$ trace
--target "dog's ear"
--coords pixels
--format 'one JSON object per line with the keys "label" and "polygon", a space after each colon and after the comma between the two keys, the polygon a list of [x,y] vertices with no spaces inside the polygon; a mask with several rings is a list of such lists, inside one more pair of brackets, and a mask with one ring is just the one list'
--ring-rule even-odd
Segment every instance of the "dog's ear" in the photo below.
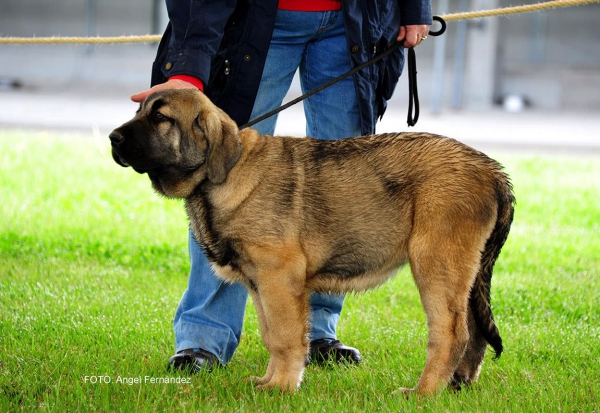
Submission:
{"label": "dog's ear", "polygon": [[233,167],[239,158],[242,152],[242,143],[238,136],[238,128],[234,121],[219,109],[215,107],[215,109],[206,114],[198,116],[196,120],[199,126],[203,131],[208,142],[207,157],[206,161],[207,169],[207,176],[210,182],[217,184],[224,182],[229,172]]}

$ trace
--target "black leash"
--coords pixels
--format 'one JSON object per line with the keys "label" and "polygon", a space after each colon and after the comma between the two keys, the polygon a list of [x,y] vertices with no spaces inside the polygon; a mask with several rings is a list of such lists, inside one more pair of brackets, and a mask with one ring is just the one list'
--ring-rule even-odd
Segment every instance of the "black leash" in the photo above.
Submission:
{"label": "black leash", "polygon": [[[339,76],[285,104],[280,107],[252,120],[240,127],[240,129],[252,126],[270,117],[275,115],[342,80],[373,64],[374,64],[403,46],[403,42],[397,42],[379,55]],[[408,49],[408,66],[409,88],[409,106],[407,120],[408,126],[414,126],[418,120],[419,114],[419,103],[417,86],[416,55],[412,47]],[[444,33],[446,29],[446,23],[440,16],[433,16],[433,21],[437,21],[442,25],[439,30],[434,32],[430,31],[429,35],[434,36],[438,36]]]}
{"label": "black leash", "polygon": [[[413,127],[417,123],[419,116],[419,111],[420,107],[418,95],[417,82],[416,55],[413,47],[408,49],[408,70],[409,92],[409,102],[407,118],[407,123],[409,127]],[[413,112],[413,103],[414,105],[414,115]]]}

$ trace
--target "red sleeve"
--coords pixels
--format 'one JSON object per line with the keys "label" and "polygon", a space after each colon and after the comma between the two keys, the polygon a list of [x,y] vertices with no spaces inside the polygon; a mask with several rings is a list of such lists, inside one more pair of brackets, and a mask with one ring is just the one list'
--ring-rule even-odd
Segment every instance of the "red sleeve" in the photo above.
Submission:
{"label": "red sleeve", "polygon": [[196,87],[201,91],[203,92],[204,90],[204,86],[203,82],[199,79],[195,77],[187,75],[177,75],[170,77],[169,80],[175,79],[180,80],[182,80],[192,84]]}

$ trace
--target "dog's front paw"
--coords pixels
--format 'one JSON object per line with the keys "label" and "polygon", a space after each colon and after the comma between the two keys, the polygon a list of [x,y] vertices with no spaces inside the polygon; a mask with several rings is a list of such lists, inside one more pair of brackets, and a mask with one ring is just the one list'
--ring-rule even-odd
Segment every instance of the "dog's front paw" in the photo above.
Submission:
{"label": "dog's front paw", "polygon": [[266,383],[257,385],[257,389],[262,390],[278,390],[284,393],[293,393],[298,390],[299,386],[300,386],[300,382],[286,381],[279,381],[272,379]]}
{"label": "dog's front paw", "polygon": [[258,386],[268,383],[269,379],[264,377],[254,376],[252,376],[247,379],[246,380],[257,385]]}

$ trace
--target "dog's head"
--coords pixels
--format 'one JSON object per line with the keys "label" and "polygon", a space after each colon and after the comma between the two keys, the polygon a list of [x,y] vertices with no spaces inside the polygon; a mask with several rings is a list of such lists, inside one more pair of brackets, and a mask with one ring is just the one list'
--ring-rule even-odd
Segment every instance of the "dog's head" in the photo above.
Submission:
{"label": "dog's head", "polygon": [[228,173],[241,155],[242,147],[236,123],[199,91],[192,89],[173,89],[155,93],[142,102],[134,118],[113,131],[110,135],[113,159],[119,164],[125,167],[130,166],[139,173],[147,173],[156,191],[169,197],[187,198],[197,186],[206,179],[215,184],[219,184],[225,181]]}

